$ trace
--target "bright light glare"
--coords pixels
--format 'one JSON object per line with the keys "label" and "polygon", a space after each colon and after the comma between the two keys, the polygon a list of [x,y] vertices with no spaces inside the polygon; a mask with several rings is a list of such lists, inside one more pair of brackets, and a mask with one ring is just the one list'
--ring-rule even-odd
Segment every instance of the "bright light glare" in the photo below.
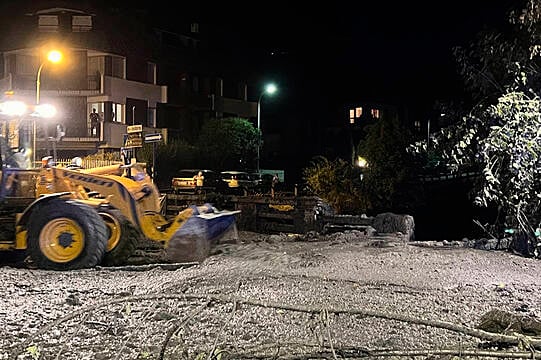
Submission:
{"label": "bright light glare", "polygon": [[270,84],[266,86],[265,92],[269,94],[272,94],[277,91],[277,87],[273,84]]}
{"label": "bright light glare", "polygon": [[57,63],[61,61],[62,59],[62,54],[60,51],[56,50],[52,50],[47,54],[47,58],[50,62]]}
{"label": "bright light glare", "polygon": [[357,162],[357,166],[361,168],[365,168],[368,167],[368,163],[366,159],[360,156],[358,156]]}
{"label": "bright light glare", "polygon": [[0,113],[4,115],[13,116],[21,116],[26,113],[27,109],[27,105],[24,103],[20,101],[8,101],[0,103]]}
{"label": "bright light glare", "polygon": [[53,105],[47,104],[40,104],[42,105],[37,105],[33,114],[35,116],[46,118],[50,118],[56,115],[56,109]]}

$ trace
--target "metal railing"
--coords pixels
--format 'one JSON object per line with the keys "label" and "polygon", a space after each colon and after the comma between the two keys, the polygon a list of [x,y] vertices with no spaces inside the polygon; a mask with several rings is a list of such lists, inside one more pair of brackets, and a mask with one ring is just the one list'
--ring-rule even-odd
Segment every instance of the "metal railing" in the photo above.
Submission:
{"label": "metal railing", "polygon": [[[122,162],[120,161],[110,160],[88,159],[83,159],[82,167],[87,168],[93,168],[97,167],[113,165],[118,164],[122,164]],[[72,159],[56,159],[56,164],[59,166],[67,166],[72,163]]]}

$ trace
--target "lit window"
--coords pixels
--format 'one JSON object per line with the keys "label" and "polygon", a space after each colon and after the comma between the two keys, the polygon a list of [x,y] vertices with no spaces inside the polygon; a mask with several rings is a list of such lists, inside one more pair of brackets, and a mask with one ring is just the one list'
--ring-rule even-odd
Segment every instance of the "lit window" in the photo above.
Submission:
{"label": "lit window", "polygon": [[350,109],[349,112],[349,116],[350,118],[354,118],[355,116],[355,111],[354,109]]}
{"label": "lit window", "polygon": [[380,113],[379,109],[371,109],[371,114],[373,118],[379,119],[380,117]]}
{"label": "lit window", "polygon": [[355,116],[356,118],[360,118],[362,115],[362,107],[357,107],[355,110]]}
{"label": "lit window", "polygon": [[414,123],[414,125],[416,130],[420,130],[420,125],[421,125],[419,120],[416,120]]}
{"label": "lit window", "polygon": [[350,124],[354,124],[355,123],[355,119],[354,118],[350,118]]}

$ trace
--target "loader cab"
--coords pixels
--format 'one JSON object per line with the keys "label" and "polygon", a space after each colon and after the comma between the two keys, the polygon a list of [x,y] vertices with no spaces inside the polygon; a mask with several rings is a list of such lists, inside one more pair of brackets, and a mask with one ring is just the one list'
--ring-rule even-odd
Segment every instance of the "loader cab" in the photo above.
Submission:
{"label": "loader cab", "polygon": [[39,174],[39,169],[34,169],[30,168],[28,161],[25,155],[22,151],[13,151],[7,144],[4,137],[0,137],[0,189],[0,201],[15,204],[19,202],[29,202],[35,200],[36,189],[36,185]]}
{"label": "loader cab", "polygon": [[26,203],[30,203],[36,199],[36,186],[39,176],[39,169],[23,169],[3,167],[1,172],[0,189],[0,202],[13,204]]}

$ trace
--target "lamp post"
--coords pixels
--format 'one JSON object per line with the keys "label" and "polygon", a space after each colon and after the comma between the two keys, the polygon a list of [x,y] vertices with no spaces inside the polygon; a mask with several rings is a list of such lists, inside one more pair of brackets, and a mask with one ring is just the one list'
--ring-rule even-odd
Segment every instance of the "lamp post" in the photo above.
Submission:
{"label": "lamp post", "polygon": [[[46,62],[44,60],[40,65],[37,72],[36,81],[36,107],[38,107],[40,103],[40,79],[42,70]],[[37,136],[36,132],[37,132],[36,120],[34,117],[33,124],[33,139],[32,154],[33,160],[32,167],[34,167],[36,162],[36,154],[37,150],[36,141]],[[62,53],[57,50],[52,50],[47,53],[47,60],[53,63],[59,63],[62,59]]]}
{"label": "lamp post", "polygon": [[260,95],[258,99],[257,106],[257,125],[258,133],[257,156],[256,163],[257,173],[261,172],[260,171],[260,150],[262,134],[261,131],[261,117],[260,115],[261,101],[264,95],[267,94],[272,95],[275,91],[276,93],[277,87],[273,84],[270,84],[266,85],[264,90]]}

